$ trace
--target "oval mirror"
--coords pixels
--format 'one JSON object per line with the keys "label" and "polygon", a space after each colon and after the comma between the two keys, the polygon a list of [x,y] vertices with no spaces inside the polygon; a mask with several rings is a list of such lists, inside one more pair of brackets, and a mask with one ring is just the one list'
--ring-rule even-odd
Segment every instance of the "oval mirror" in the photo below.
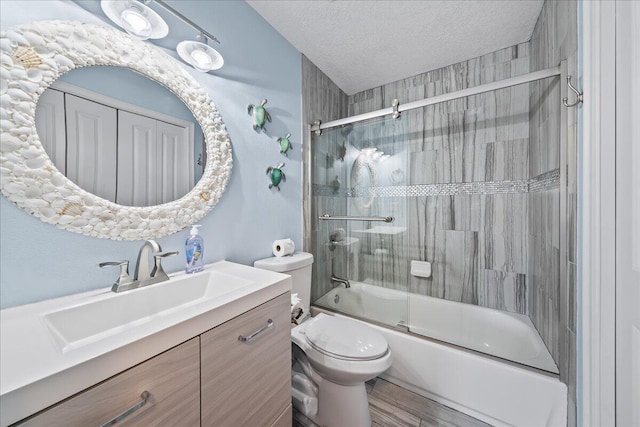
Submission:
{"label": "oval mirror", "polygon": [[43,92],[37,103],[35,121],[39,138],[50,158],[59,171],[81,188],[104,199],[126,206],[152,206],[177,200],[187,194],[201,177],[204,164],[203,134],[200,126],[184,103],[165,87],[142,75],[126,68],[96,66],[75,69],[63,75]]}
{"label": "oval mirror", "polygon": [[[58,20],[33,22],[5,32],[0,37],[0,70],[2,79],[0,108],[2,135],[0,147],[0,185],[3,195],[29,213],[60,228],[95,237],[129,240],[141,240],[160,237],[174,233],[198,221],[218,202],[228,182],[232,163],[231,145],[228,133],[220,115],[205,91],[177,61],[154,46],[131,37],[110,27]],[[142,75],[174,93],[193,114],[202,131],[207,159],[201,178],[185,195],[175,192],[175,200],[156,199],[153,206],[129,206],[111,201],[90,192],[70,180],[57,168],[45,149],[36,128],[36,111],[39,98],[60,77],[78,68],[95,66],[121,67]],[[97,149],[95,144],[78,144],[79,151]],[[99,153],[93,156],[98,165],[104,160]],[[71,158],[64,156],[67,166]],[[156,168],[159,162],[150,161]],[[60,130],[49,130],[53,135]],[[118,163],[116,169],[125,168]]]}

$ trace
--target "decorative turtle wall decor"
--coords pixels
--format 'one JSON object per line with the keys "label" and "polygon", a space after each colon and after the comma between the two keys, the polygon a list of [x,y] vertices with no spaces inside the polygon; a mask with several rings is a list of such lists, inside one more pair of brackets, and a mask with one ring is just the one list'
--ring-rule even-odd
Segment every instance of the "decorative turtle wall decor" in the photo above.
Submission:
{"label": "decorative turtle wall decor", "polygon": [[283,154],[288,157],[287,152],[292,148],[292,144],[290,141],[291,134],[289,132],[285,137],[281,137],[277,138],[277,141],[280,146],[280,153]]}
{"label": "decorative turtle wall decor", "polygon": [[262,132],[266,132],[266,128],[264,127],[267,121],[271,122],[271,117],[264,106],[268,103],[267,99],[263,99],[260,103],[260,105],[254,105],[252,104],[248,105],[247,110],[248,114],[252,117],[253,121],[253,130],[261,130]]}
{"label": "decorative turtle wall decor", "polygon": [[266,171],[266,174],[270,176],[270,180],[271,182],[268,187],[270,188],[275,187],[280,192],[279,184],[282,182],[286,182],[286,177],[282,169],[286,164],[282,163],[277,167],[273,167],[269,166]]}

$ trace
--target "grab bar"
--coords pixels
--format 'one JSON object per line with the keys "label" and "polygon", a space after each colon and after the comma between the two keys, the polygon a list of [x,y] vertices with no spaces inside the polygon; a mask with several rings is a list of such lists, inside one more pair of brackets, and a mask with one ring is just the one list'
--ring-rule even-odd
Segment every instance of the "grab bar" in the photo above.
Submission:
{"label": "grab bar", "polygon": [[383,222],[388,223],[393,222],[394,218],[390,216],[382,217],[373,217],[351,216],[332,216],[328,214],[324,214],[326,215],[318,216],[319,220],[337,220],[358,221],[362,221]]}

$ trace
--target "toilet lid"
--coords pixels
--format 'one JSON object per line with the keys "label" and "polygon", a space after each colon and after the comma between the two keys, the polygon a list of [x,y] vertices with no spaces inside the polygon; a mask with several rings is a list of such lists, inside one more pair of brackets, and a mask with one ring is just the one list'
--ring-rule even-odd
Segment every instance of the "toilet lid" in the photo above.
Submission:
{"label": "toilet lid", "polygon": [[320,351],[338,358],[357,360],[370,360],[379,358],[386,353],[388,346],[384,337],[372,328],[357,322],[347,319],[334,316],[319,315],[308,321],[305,331],[307,341],[314,347]]}

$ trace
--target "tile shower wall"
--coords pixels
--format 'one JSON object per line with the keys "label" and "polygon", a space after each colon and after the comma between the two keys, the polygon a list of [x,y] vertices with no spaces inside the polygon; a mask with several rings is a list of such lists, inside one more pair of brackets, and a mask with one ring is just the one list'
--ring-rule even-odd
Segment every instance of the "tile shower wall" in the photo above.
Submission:
{"label": "tile shower wall", "polygon": [[[529,86],[522,85],[405,112],[395,125],[387,123],[378,127],[375,134],[364,134],[371,139],[368,144],[386,152],[403,151],[406,161],[402,186],[376,189],[375,215],[387,215],[399,211],[393,205],[399,203],[397,196],[402,196],[407,204],[405,216],[396,217],[394,225],[405,227],[408,231],[387,241],[383,256],[362,242],[358,280],[411,292],[494,308],[528,314],[527,271],[527,245],[529,170]],[[529,43],[522,43],[493,53],[349,96],[348,116],[389,107],[396,98],[402,104],[527,73],[529,69]],[[430,261],[432,265],[432,278],[421,278],[408,275],[410,260]],[[379,177],[394,172],[381,163],[376,169]],[[403,136],[402,140],[383,137],[387,131]],[[362,214],[350,203],[349,215]],[[394,271],[395,275],[384,275],[381,271]]]}
{"label": "tile shower wall", "polygon": [[[311,215],[305,215],[304,222],[304,249],[315,254],[316,258],[313,270],[313,278],[312,301],[327,292],[330,288],[330,273],[332,252],[328,250],[327,244],[329,235],[327,225],[321,223],[317,219],[320,213],[331,212],[335,214],[339,212],[346,212],[346,205],[347,201],[345,195],[337,196],[330,192],[325,195],[310,194],[305,187],[303,191],[303,201],[305,205],[312,197],[311,210]],[[325,122],[346,117],[348,96],[311,62],[306,56],[302,55],[302,119],[304,124],[309,124],[317,120]],[[318,176],[322,176],[322,182],[326,184],[328,174],[332,171],[337,155],[336,149],[337,141],[326,144],[314,144],[314,155],[324,157],[325,162],[316,165],[312,182],[318,182]],[[309,152],[311,141],[305,131],[304,139],[305,152]],[[335,223],[331,226],[346,228],[346,223]],[[303,163],[305,177],[309,166],[308,162]]]}
{"label": "tile shower wall", "polygon": [[[568,387],[568,426],[576,426],[576,244],[576,211],[577,203],[576,180],[576,147],[577,123],[576,108],[568,108],[567,113],[567,163],[568,177],[566,221],[568,249],[566,262],[567,266],[567,278],[560,277],[560,223],[560,192],[556,189],[531,193],[529,197],[529,227],[528,232],[529,262],[527,275],[530,299],[530,316],[557,364],[560,372],[560,378]],[[567,59],[568,74],[576,77],[577,51],[577,6],[575,1],[545,1],[530,42],[532,71],[554,66]],[[538,175],[564,167],[560,162],[560,109],[564,108],[556,101],[560,98],[561,82],[557,78],[532,84],[530,100],[529,171],[531,176]]]}

